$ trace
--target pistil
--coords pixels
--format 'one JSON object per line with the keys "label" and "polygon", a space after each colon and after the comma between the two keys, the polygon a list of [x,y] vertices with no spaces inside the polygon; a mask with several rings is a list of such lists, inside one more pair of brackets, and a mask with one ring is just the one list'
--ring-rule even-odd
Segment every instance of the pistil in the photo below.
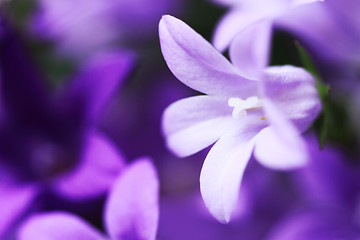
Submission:
{"label": "pistil", "polygon": [[246,117],[247,113],[247,111],[251,110],[255,110],[260,108],[263,106],[262,102],[261,98],[260,100],[257,96],[254,96],[250,97],[245,100],[241,99],[242,98],[233,97],[228,100],[228,104],[229,106],[234,108],[232,114],[233,118],[237,120],[242,119],[240,118]]}

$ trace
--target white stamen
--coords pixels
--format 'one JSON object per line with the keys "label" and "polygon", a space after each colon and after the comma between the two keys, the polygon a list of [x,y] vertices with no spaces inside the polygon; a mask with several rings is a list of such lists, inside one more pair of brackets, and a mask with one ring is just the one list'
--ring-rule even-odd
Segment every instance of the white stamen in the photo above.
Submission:
{"label": "white stamen", "polygon": [[228,104],[229,106],[234,108],[232,114],[233,118],[237,120],[242,118],[246,116],[247,114],[247,110],[255,109],[263,107],[262,106],[262,100],[260,99],[256,96],[252,96],[244,100],[240,98],[233,97],[228,100]]}

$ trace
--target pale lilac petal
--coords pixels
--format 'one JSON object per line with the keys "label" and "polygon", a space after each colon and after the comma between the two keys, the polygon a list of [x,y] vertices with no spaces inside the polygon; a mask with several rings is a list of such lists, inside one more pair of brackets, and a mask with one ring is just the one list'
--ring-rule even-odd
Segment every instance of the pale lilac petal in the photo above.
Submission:
{"label": "pale lilac petal", "polygon": [[254,144],[254,137],[263,126],[259,116],[253,116],[258,119],[250,118],[248,114],[247,118],[249,118],[247,124],[238,129],[234,129],[234,132],[224,135],[220,139],[212,148],[206,158],[201,171],[200,182],[201,193],[205,203],[212,215],[219,221],[223,223],[226,223],[230,221],[231,215],[235,208],[238,198],[241,181],[243,174],[252,152]]}
{"label": "pale lilac petal", "polygon": [[302,68],[291,66],[275,66],[273,67],[269,67],[265,70],[265,74],[262,81],[264,94],[268,98],[280,109],[287,118],[291,119],[298,129],[303,132],[309,128],[309,127],[321,111],[321,102],[316,89],[314,78],[311,74]]}
{"label": "pale lilac petal", "polygon": [[212,42],[213,42],[215,48],[222,52],[227,49],[234,38],[243,30],[247,27],[263,18],[264,14],[260,11],[251,11],[246,9],[240,8],[235,8],[229,12],[220,20],[215,29]]}
{"label": "pale lilac petal", "polygon": [[269,168],[278,169],[291,169],[303,166],[307,157],[306,152],[306,148],[302,145],[305,145],[301,142],[299,146],[293,146],[275,132],[274,128],[269,127],[262,130],[258,135],[256,139],[256,147],[254,153],[257,160],[263,165]]}
{"label": "pale lilac petal", "polygon": [[294,5],[292,6],[297,6],[311,3],[318,2],[322,2],[325,0],[293,0],[292,4]]}
{"label": "pale lilac petal", "polygon": [[221,5],[230,6],[238,5],[242,0],[211,0],[211,1]]}
{"label": "pale lilac petal", "polygon": [[105,193],[113,183],[125,166],[125,160],[123,156],[112,142],[99,132],[94,132],[89,138],[84,149],[81,159],[76,167],[72,171],[58,179],[55,183],[55,188],[57,192],[67,198],[77,200],[82,200],[80,199],[95,197]]}
{"label": "pale lilac petal", "polygon": [[151,161],[145,158],[137,160],[122,173],[116,181],[107,199],[105,210],[105,222],[106,228],[110,236],[114,240],[130,239],[139,240],[154,240],[156,235],[159,215],[159,183],[156,170]]}
{"label": "pale lilac petal", "polygon": [[167,15],[162,18],[159,25],[160,42],[163,55],[170,69],[177,78],[185,84],[194,89],[204,93],[223,96],[236,96],[244,98],[257,94],[257,82],[249,80],[241,76],[236,68],[209,43],[197,33],[183,22],[173,17]]}
{"label": "pale lilac petal", "polygon": [[303,166],[307,163],[308,155],[306,145],[295,126],[287,119],[284,116],[276,106],[268,100],[264,100],[264,107],[266,116],[270,123],[270,127],[265,128],[257,135],[254,154],[256,159],[262,164],[267,167],[277,169],[291,169]]}
{"label": "pale lilac petal", "polygon": [[234,120],[231,114],[233,109],[229,107],[226,98],[217,97],[202,95],[204,96],[197,96],[184,99],[178,101],[169,106],[165,111],[163,117],[163,131],[166,137],[168,147],[176,154],[180,156],[187,156],[195,153],[205,148],[220,138],[224,133],[239,124]]}
{"label": "pale lilac petal", "polygon": [[1,215],[0,222],[0,236],[6,232],[17,219],[21,217],[21,216],[27,209],[31,204],[34,198],[37,194],[38,190],[37,186],[33,185],[26,185],[22,186],[13,184],[8,184],[2,180],[0,187],[0,211]]}
{"label": "pale lilac petal", "polygon": [[128,52],[104,52],[96,55],[85,64],[79,74],[70,81],[63,94],[61,97],[60,101],[65,107],[65,108],[73,122],[81,126],[92,124],[98,120],[104,110],[104,108],[113,95],[129,73],[133,64],[133,55]]}
{"label": "pale lilac petal", "polygon": [[270,56],[271,39],[272,31],[272,26],[270,21],[265,20],[260,22],[254,23],[250,26],[246,28],[238,34],[232,43],[229,50],[230,57],[233,64],[241,71],[242,75],[252,79],[259,79],[260,75],[261,75],[263,70],[268,64]]}
{"label": "pale lilac petal", "polygon": [[107,239],[102,234],[89,224],[82,219],[75,215],[69,213],[61,212],[54,212],[52,213],[38,214],[31,217],[22,225],[18,233],[18,239],[21,240],[37,239],[66,240],[76,239],[87,240],[103,240]]}

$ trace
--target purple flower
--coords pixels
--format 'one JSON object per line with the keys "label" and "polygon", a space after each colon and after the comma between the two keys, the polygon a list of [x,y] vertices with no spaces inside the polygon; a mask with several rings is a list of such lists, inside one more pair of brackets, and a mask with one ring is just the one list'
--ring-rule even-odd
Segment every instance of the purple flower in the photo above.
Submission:
{"label": "purple flower", "polygon": [[126,43],[143,42],[145,39],[154,38],[158,21],[162,14],[169,12],[174,12],[179,9],[180,1],[155,0],[93,0],[89,1],[85,0],[38,0],[39,8],[35,15],[33,23],[33,27],[36,33],[41,37],[56,41],[58,45],[58,51],[63,54],[80,57],[86,57],[99,50],[106,48],[113,47],[115,43],[119,42],[123,44]]}
{"label": "purple flower", "polygon": [[293,176],[304,197],[310,202],[331,203],[351,209],[358,208],[359,202],[360,185],[359,176],[359,166],[355,164],[355,161],[330,144],[325,146],[321,150],[316,146],[317,140],[314,136],[313,138],[307,138],[309,145],[311,159],[306,167],[298,170]]}
{"label": "purple flower", "polygon": [[311,159],[306,167],[298,170],[293,176],[298,186],[298,190],[302,198],[301,204],[281,220],[275,226],[266,239],[321,239],[359,239],[360,235],[360,226],[358,221],[359,205],[359,191],[360,187],[358,174],[359,168],[337,149],[326,145],[323,150],[319,150],[315,145],[316,139],[309,139]]}
{"label": "purple flower", "polygon": [[104,108],[116,89],[127,75],[132,64],[132,58],[129,53],[117,52],[100,54],[89,60],[74,78],[65,84],[62,89],[56,93],[49,91],[42,76],[28,58],[19,43],[17,38],[8,25],[4,22],[1,26],[0,45],[2,50],[0,56],[1,103],[0,130],[0,189],[2,197],[0,201],[0,212],[7,213],[0,219],[0,235],[7,231],[13,222],[20,217],[30,204],[34,197],[42,190],[50,190],[67,199],[79,200],[98,196],[106,192],[109,186],[124,166],[124,158],[111,141],[97,129]]}
{"label": "purple flower", "polygon": [[358,79],[358,67],[360,63],[360,49],[359,45],[360,37],[360,22],[358,16],[360,9],[360,5],[359,1],[353,0],[335,1],[337,0],[329,0],[322,3],[318,3],[309,5],[305,5],[283,15],[278,17],[273,23],[277,26],[293,34],[306,48],[318,67],[324,77],[327,81],[335,79],[339,82],[346,80],[351,80]]}
{"label": "purple flower", "polygon": [[34,28],[37,34],[52,39],[56,39],[59,45],[59,52],[64,52],[70,54],[86,55],[88,52],[98,50],[115,40],[116,32],[111,26],[111,19],[107,11],[109,8],[109,1],[85,1],[81,0],[71,1],[50,1],[45,0],[39,1],[40,9],[36,16],[34,23]]}
{"label": "purple flower", "polygon": [[278,0],[268,1],[258,0],[254,1],[238,0],[215,0],[221,4],[230,5],[231,9],[229,13],[225,15],[219,23],[215,31],[213,41],[216,48],[222,51],[226,49],[239,32],[261,20],[267,21],[272,24],[277,28],[285,31],[293,35],[306,49],[310,55],[323,79],[330,83],[332,80],[341,81],[348,80],[352,81],[358,78],[358,71],[360,51],[358,44],[360,40],[360,25],[357,14],[360,8],[359,2],[355,0],[347,0],[343,1],[331,0],[326,1],[316,0]]}
{"label": "purple flower", "polygon": [[285,14],[302,5],[314,2],[322,1],[324,0],[213,0],[216,2],[223,5],[229,5],[231,9],[220,21],[216,27],[213,39],[213,44],[218,50],[223,51],[228,47],[237,34],[247,27],[261,20],[271,22]]}
{"label": "purple flower", "polygon": [[287,239],[301,240],[308,239],[326,240],[329,239],[342,239],[355,240],[360,238],[360,228],[353,220],[349,213],[341,208],[329,205],[319,206],[304,210],[299,211],[290,215],[279,222],[266,239],[266,240]]}
{"label": "purple flower", "polygon": [[[235,39],[230,49],[230,55],[233,65],[205,40],[188,26],[179,20],[170,16],[163,16],[159,26],[161,46],[164,57],[170,69],[179,80],[190,87],[207,95],[196,96],[177,101],[166,109],[163,119],[163,130],[166,137],[168,147],[176,154],[180,156],[187,156],[195,153],[216,142],[205,159],[200,178],[201,193],[207,206],[212,214],[221,222],[228,222],[237,200],[239,187],[243,173],[253,151],[256,159],[265,166],[277,169],[289,169],[301,166],[307,161],[306,146],[299,134],[306,130],[319,112],[321,107],[312,75],[300,68],[291,66],[280,66],[266,67],[269,49],[270,29],[267,22],[262,22],[244,32]],[[253,40],[251,36],[262,36]]]}
{"label": "purple flower", "polygon": [[[113,186],[109,193],[105,204],[104,215],[104,224],[109,237],[114,240],[119,239],[127,239],[150,240],[155,239],[157,229],[159,213],[158,199],[159,191],[159,183],[157,178],[156,171],[150,160],[146,159],[139,159],[124,170],[115,181]],[[79,217],[70,213],[62,212],[37,214],[29,218],[20,229],[18,236],[19,240],[24,239],[52,239],[56,240],[75,239],[97,239],[109,239],[85,221]]]}

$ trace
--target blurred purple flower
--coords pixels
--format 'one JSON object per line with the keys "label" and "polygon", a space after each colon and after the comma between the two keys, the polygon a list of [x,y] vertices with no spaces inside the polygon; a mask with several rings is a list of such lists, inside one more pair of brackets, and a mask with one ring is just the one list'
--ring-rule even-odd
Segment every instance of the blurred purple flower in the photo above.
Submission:
{"label": "blurred purple flower", "polygon": [[226,5],[231,7],[231,10],[221,19],[216,28],[213,38],[213,45],[220,51],[224,51],[239,32],[261,20],[265,20],[271,23],[278,18],[287,13],[300,6],[315,2],[322,1],[324,0],[212,0],[215,2],[222,5]]}
{"label": "blurred purple flower", "polygon": [[66,198],[76,200],[98,196],[106,192],[108,188],[124,165],[124,159],[122,155],[104,134],[99,132],[96,127],[101,117],[103,109],[116,89],[128,73],[132,64],[132,56],[123,52],[104,53],[96,56],[87,63],[78,74],[55,96],[46,88],[44,79],[27,57],[17,38],[8,25],[2,21],[0,40],[0,46],[2,50],[0,55],[1,105],[0,128],[0,157],[1,187],[0,212],[5,212],[6,216],[0,219],[0,235],[4,233],[16,219],[22,215],[38,192],[45,189],[53,191]]}
{"label": "blurred purple flower", "polygon": [[39,1],[40,9],[34,21],[34,30],[41,36],[57,41],[59,46],[59,52],[63,52],[70,54],[87,55],[88,52],[94,50],[94,51],[99,50],[105,45],[110,43],[115,40],[116,32],[111,25],[111,17],[106,10],[109,10],[109,1],[103,1],[99,0],[91,1],[78,0],[72,1],[52,1],[42,0],[44,1]]}
{"label": "blurred purple flower", "polygon": [[268,240],[283,239],[292,239],[296,240],[309,239],[317,239],[321,240],[330,239],[359,239],[360,235],[359,208],[360,204],[359,200],[360,194],[359,167],[342,154],[336,149],[327,146],[322,150],[316,147],[315,138],[310,138],[309,142],[311,159],[306,167],[298,170],[293,176],[303,200],[301,204],[280,221],[276,225],[269,235]]}
{"label": "blurred purple flower", "polygon": [[358,15],[360,8],[360,2],[355,0],[346,0],[342,1],[332,0],[328,0],[321,3],[317,3],[309,5],[305,5],[283,15],[275,20],[275,25],[293,34],[306,48],[326,80],[337,79],[337,81],[352,80],[359,78],[358,71],[360,63],[360,49],[359,45],[360,37],[360,23]]}
{"label": "blurred purple flower", "polygon": [[337,1],[339,0],[329,0],[325,1],[321,0],[274,0],[270,1],[262,0],[216,0],[214,1],[231,7],[230,12],[225,15],[219,23],[215,31],[213,39],[214,45],[217,49],[224,51],[239,32],[261,20],[271,23],[275,28],[280,29],[292,34],[306,49],[314,61],[316,66],[322,77],[328,82],[334,80],[341,81],[359,79],[358,72],[360,61],[360,50],[358,43],[360,40],[360,23],[357,15],[360,9],[360,5],[359,1],[353,0]]}
{"label": "blurred purple flower", "polygon": [[181,1],[153,0],[74,0],[38,0],[39,8],[35,15],[34,19],[33,28],[38,35],[49,39],[57,41],[59,52],[72,56],[81,56],[85,57],[92,53],[102,49],[112,47],[115,42],[125,43],[144,42],[145,39],[154,38],[155,36],[158,21],[163,14],[171,12],[177,12],[181,5]]}
{"label": "blurred purple flower", "polygon": [[314,136],[313,138],[308,138],[311,159],[306,167],[298,170],[293,176],[304,197],[311,202],[329,202],[351,209],[357,208],[359,203],[360,191],[359,166],[354,161],[339,150],[330,145],[326,146],[320,150],[316,145],[317,141]]}
{"label": "blurred purple flower", "polygon": [[[243,173],[253,151],[257,160],[265,166],[277,169],[289,169],[304,165],[307,159],[306,147],[299,133],[306,130],[319,113],[321,106],[314,83],[313,77],[303,69],[291,66],[282,66],[266,67],[269,52],[270,30],[267,22],[261,22],[253,27],[248,29],[235,39],[230,49],[230,55],[233,65],[210,45],[210,44],[183,22],[171,16],[164,16],[159,25],[161,46],[164,57],[170,69],[177,78],[185,84],[194,89],[207,94],[188,98],[176,102],[165,110],[163,121],[163,127],[168,146],[173,151],[180,156],[187,156],[195,153],[216,142],[205,159],[200,178],[201,192],[205,202],[211,213],[221,222],[228,222],[237,201],[239,187]],[[254,42],[251,36],[262,36]]]}
{"label": "blurred purple flower", "polygon": [[336,239],[357,240],[360,236],[360,228],[353,220],[349,213],[343,209],[332,206],[318,206],[318,207],[300,211],[292,214],[285,218],[275,227],[266,240],[288,239],[299,240],[321,240]]}
{"label": "blurred purple flower", "polygon": [[[104,211],[104,224],[109,237],[114,240],[130,239],[139,240],[154,240],[156,236],[159,213],[158,199],[159,191],[159,183],[157,178],[156,171],[150,160],[146,159],[139,159],[126,168],[115,181],[106,201]],[[56,240],[79,239],[105,239],[109,239],[85,221],[75,215],[64,212],[54,212],[50,213],[37,214],[29,218],[21,227],[18,236],[18,240],[37,239],[52,239]]]}

